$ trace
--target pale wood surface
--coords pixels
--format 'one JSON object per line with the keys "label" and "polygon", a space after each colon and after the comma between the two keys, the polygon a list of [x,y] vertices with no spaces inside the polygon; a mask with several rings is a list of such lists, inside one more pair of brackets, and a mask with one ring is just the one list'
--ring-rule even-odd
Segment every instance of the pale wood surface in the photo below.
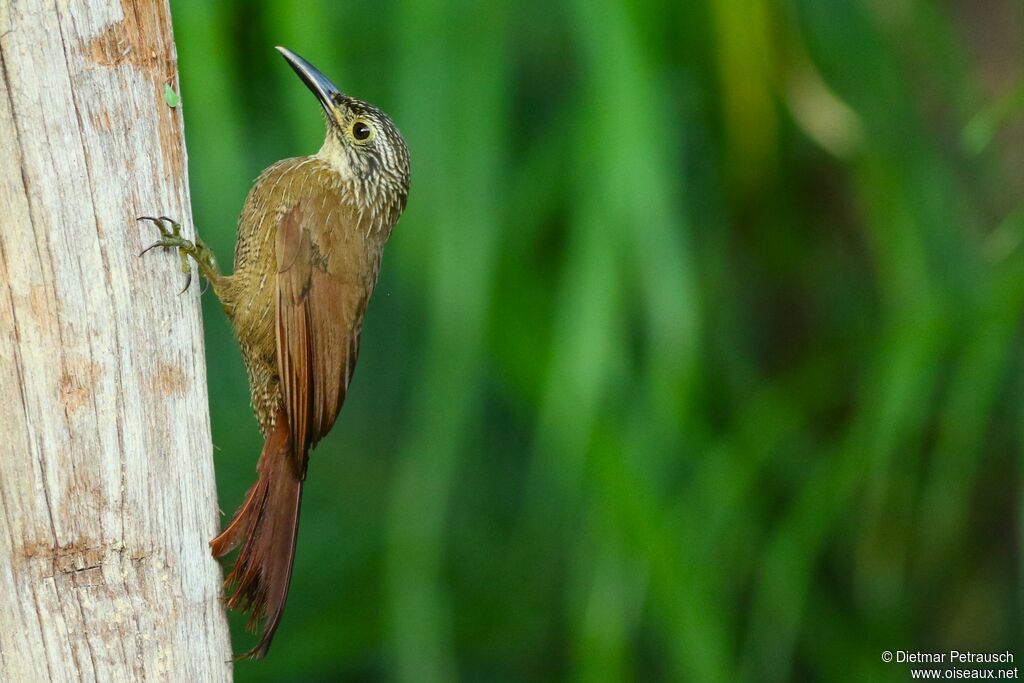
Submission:
{"label": "pale wood surface", "polygon": [[178,86],[168,3],[139,0],[0,0],[0,681],[127,680],[218,681],[231,679],[230,644],[220,596],[221,573],[206,545],[218,529],[198,288],[177,296],[183,281],[174,256],[160,252],[136,257],[158,235],[152,227],[134,222],[135,215],[163,212],[179,218],[191,234],[181,112],[163,102],[163,83]]}

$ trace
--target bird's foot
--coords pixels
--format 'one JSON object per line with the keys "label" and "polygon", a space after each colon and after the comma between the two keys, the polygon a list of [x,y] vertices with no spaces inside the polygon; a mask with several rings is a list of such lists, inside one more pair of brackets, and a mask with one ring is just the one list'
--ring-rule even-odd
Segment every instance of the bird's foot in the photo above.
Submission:
{"label": "bird's foot", "polygon": [[181,225],[167,216],[156,217],[142,216],[136,220],[152,222],[160,232],[161,238],[142,251],[140,257],[156,247],[169,248],[177,248],[180,260],[181,270],[187,276],[182,293],[188,289],[191,283],[192,270],[187,257],[194,259],[202,276],[215,285],[220,276],[219,270],[214,254],[202,241],[197,235],[194,243],[181,235]]}

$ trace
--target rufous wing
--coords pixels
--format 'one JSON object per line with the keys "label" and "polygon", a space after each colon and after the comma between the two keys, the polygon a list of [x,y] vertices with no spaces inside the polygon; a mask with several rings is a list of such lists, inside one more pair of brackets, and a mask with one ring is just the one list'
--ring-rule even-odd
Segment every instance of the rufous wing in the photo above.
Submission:
{"label": "rufous wing", "polygon": [[332,254],[337,245],[325,243],[328,238],[324,226],[316,223],[315,200],[305,200],[298,203],[283,215],[276,236],[277,282],[276,324],[278,365],[281,391],[292,435],[295,464],[301,477],[305,469],[305,455],[331,428],[340,410],[351,379],[358,353],[361,326],[366,294],[358,290],[352,278],[346,278]]}

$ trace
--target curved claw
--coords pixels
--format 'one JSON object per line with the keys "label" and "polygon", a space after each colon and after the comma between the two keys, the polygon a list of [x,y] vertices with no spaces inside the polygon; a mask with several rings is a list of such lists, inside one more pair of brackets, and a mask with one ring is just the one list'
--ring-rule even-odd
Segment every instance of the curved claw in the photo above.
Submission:
{"label": "curved claw", "polygon": [[179,292],[179,296],[184,293],[189,289],[192,279],[191,269],[186,275],[185,285],[184,285],[183,289]]}
{"label": "curved claw", "polygon": [[138,256],[141,257],[156,247],[167,246],[162,244],[158,241],[141,251]]}
{"label": "curved claw", "polygon": [[138,221],[147,221],[152,223],[159,228],[163,233],[167,229],[162,225],[166,217],[140,216],[135,219]]}

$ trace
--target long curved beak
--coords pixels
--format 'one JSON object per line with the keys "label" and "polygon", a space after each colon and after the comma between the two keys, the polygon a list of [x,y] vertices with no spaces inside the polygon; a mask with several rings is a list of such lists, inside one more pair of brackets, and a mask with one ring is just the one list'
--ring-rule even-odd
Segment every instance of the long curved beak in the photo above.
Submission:
{"label": "long curved beak", "polygon": [[335,97],[343,94],[327,77],[309,62],[299,55],[284,47],[278,45],[276,48],[308,88],[314,93],[329,116],[335,120],[339,118],[334,101]]}

